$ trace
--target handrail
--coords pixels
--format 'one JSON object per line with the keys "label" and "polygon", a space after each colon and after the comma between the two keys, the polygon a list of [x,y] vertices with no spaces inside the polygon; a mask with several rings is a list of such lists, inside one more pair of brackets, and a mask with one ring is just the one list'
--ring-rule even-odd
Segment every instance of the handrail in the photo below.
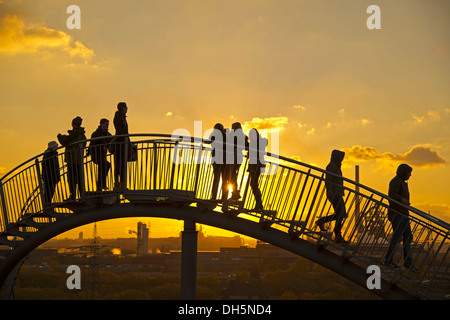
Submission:
{"label": "handrail", "polygon": [[[404,205],[382,193],[345,177],[340,177],[344,182],[343,188],[346,192],[344,202],[348,215],[344,223],[343,232],[352,245],[344,249],[334,242],[331,236],[316,229],[315,221],[333,211],[331,204],[326,198],[324,183],[327,175],[336,175],[323,169],[295,160],[267,152],[265,156],[266,162],[266,172],[260,176],[259,184],[265,210],[252,210],[255,202],[250,185],[250,178],[247,172],[249,159],[246,154],[240,170],[237,185],[242,197],[240,201],[212,202],[225,212],[245,213],[251,219],[257,219],[262,225],[283,230],[291,236],[327,243],[336,250],[364,264],[379,263],[388,243],[386,235],[393,230],[385,215],[391,203],[398,203],[399,207],[409,210],[412,231],[414,235],[413,248],[423,271],[422,280],[413,287],[403,272],[392,273],[391,279],[426,296],[424,285],[432,286],[442,278],[448,277],[450,252],[448,246],[450,239],[450,224],[413,207]],[[213,171],[210,165],[211,153],[210,140],[194,137],[163,134],[131,134],[107,137],[131,137],[125,142],[115,142],[116,146],[121,148],[129,142],[138,145],[138,161],[130,163],[126,171],[129,190],[110,190],[107,194],[120,196],[121,200],[144,201],[142,197],[149,190],[161,190],[163,196],[168,192],[176,199],[208,204],[213,184]],[[14,225],[29,213],[39,213],[51,208],[70,213],[67,205],[70,201],[62,202],[67,195],[69,175],[67,166],[60,167],[60,181],[55,203],[43,203],[40,169],[44,152],[26,161],[0,178],[0,233],[15,229]],[[104,194],[101,190],[95,191],[97,166],[84,155],[82,167],[83,186],[79,198],[72,201],[86,200]],[[108,185],[112,186],[113,174],[117,168],[109,172]],[[87,142],[101,140],[106,137],[85,139],[87,149]],[[58,153],[58,160],[65,156],[66,152]],[[107,153],[108,161],[114,156]],[[174,190],[184,191],[174,194]]]}
{"label": "handrail", "polygon": [[[402,207],[446,229],[450,230],[450,223],[433,216],[414,207],[408,206],[389,197],[389,196],[360,183],[343,176],[339,176],[342,180],[355,186],[377,195],[387,200],[392,203],[396,203],[400,207]],[[192,142],[207,143],[211,141],[208,139],[188,136],[178,135],[174,136],[170,134],[148,133],[138,133],[134,134],[114,135],[107,138],[136,137],[158,137],[169,138],[169,141],[178,141],[181,137],[184,142],[188,141]],[[299,161],[279,155],[269,152],[265,153],[269,157],[275,158],[289,163],[297,165],[330,175],[336,176],[333,172],[328,172],[324,169]],[[3,184],[9,176],[20,168],[44,155],[45,151],[31,158],[12,169],[1,177],[0,178],[0,184]],[[105,137],[97,137],[84,140],[85,143],[92,141],[103,140]],[[60,146],[55,150],[59,150],[65,148],[64,146]],[[79,141],[72,144],[78,144],[81,142]]]}
{"label": "handrail", "polygon": [[[369,187],[357,182],[343,176],[339,176],[342,180],[364,189],[388,200],[392,203],[394,203],[401,207],[403,207],[410,211],[412,211],[426,219],[430,220],[439,225],[447,229],[450,229],[450,223],[445,222],[445,221],[435,217],[416,208],[411,206],[406,205],[396,200],[389,197],[389,196]],[[333,176],[338,177],[335,173],[326,171],[326,170],[292,159],[277,155],[279,159],[302,166],[319,171],[320,172],[328,174]]]}
{"label": "handrail", "polygon": [[[367,186],[352,180],[344,176],[339,177],[344,181],[388,200],[392,203],[396,203],[398,206],[403,207],[410,211],[411,211],[425,219],[429,220],[434,223],[442,227],[450,230],[450,224],[442,220],[411,206],[408,206],[382,193]],[[279,155],[267,151],[266,156],[274,158],[293,164],[297,165],[330,175],[336,176],[333,172],[328,172],[324,169],[299,161]],[[171,138],[167,141],[177,141],[172,134],[137,133],[135,134],[128,134],[111,136],[108,138],[133,137],[158,137]],[[0,183],[3,184],[9,176],[20,168],[44,155],[45,151],[31,158],[12,169],[1,177],[0,178]],[[180,135],[176,135],[177,139],[182,138],[184,143],[187,140],[191,142],[208,143],[209,139],[194,137]],[[85,140],[81,142],[87,142],[99,140],[103,140],[105,137],[98,137]],[[55,150],[59,150],[66,147],[60,146]],[[73,143],[78,145],[81,141]]]}

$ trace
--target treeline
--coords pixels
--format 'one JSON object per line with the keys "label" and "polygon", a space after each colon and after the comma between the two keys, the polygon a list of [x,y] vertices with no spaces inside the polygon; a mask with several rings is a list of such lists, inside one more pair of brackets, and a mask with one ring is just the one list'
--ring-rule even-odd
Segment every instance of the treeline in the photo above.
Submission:
{"label": "treeline", "polygon": [[[180,279],[178,274],[150,276],[130,273],[120,274],[106,271],[82,268],[81,290],[67,290],[66,281],[69,275],[60,270],[41,271],[24,265],[21,270],[14,291],[15,299],[44,300],[89,299],[116,300],[172,300],[179,299],[180,289]],[[274,259],[269,259],[258,264],[254,264],[235,272],[234,284],[251,283],[266,292],[270,299],[295,300],[314,300],[343,299],[347,300],[368,299],[378,299],[375,295],[332,272],[307,260],[299,258],[292,265],[281,265]],[[223,276],[198,276],[197,298],[201,300],[221,299],[225,290],[230,284],[231,280]]]}

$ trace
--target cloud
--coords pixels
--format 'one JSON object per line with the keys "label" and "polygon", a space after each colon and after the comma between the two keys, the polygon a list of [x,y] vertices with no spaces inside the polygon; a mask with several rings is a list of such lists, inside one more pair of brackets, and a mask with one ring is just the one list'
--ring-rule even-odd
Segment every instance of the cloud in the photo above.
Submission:
{"label": "cloud", "polygon": [[312,128],[306,132],[306,134],[311,136],[314,135],[315,135],[315,130],[316,132],[315,128]]}
{"label": "cloud", "polygon": [[422,124],[424,122],[425,118],[426,117],[422,116],[412,115],[413,119],[416,125],[417,124]]}
{"label": "cloud", "polygon": [[295,105],[294,104],[293,109],[304,111],[306,110],[306,107],[301,105]]}
{"label": "cloud", "polygon": [[341,150],[346,153],[345,160],[353,162],[375,160],[394,165],[402,162],[407,163],[413,166],[422,167],[429,167],[443,165],[447,162],[439,154],[428,146],[415,146],[410,150],[403,154],[393,154],[388,152],[379,154],[376,149],[371,147],[363,147],[358,145],[351,148],[345,148]]}
{"label": "cloud", "polygon": [[27,24],[20,18],[16,15],[5,15],[0,22],[0,53],[7,53],[11,54],[24,53],[35,53],[50,50],[58,50],[67,54],[72,58],[79,58],[85,61],[90,60],[94,55],[94,51],[88,48],[79,41],[75,41],[73,37],[60,30],[52,29],[47,27],[43,24]]}
{"label": "cloud", "polygon": [[246,131],[250,130],[250,129],[254,128],[259,129],[257,130],[264,129],[270,131],[275,130],[279,130],[279,131],[283,130],[288,123],[288,118],[286,117],[276,117],[262,118],[256,117],[251,120],[252,121],[247,121],[242,124],[243,130]]}
{"label": "cloud", "polygon": [[446,163],[446,162],[438,153],[427,146],[416,146],[406,153],[402,155],[398,155],[396,158],[397,161],[404,161],[409,162],[413,165],[419,166],[421,167],[442,165]]}
{"label": "cloud", "polygon": [[[425,123],[431,123],[440,122],[441,120],[441,113],[438,111],[434,110],[430,110],[423,114],[419,114],[413,113],[412,116],[413,120],[416,125],[421,125]],[[447,108],[443,109],[444,114],[448,114]]]}

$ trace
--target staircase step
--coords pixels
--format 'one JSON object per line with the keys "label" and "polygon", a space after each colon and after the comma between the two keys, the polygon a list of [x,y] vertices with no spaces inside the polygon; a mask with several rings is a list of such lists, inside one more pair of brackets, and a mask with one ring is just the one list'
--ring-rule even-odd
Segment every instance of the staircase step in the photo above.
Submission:
{"label": "staircase step", "polygon": [[0,245],[6,245],[4,246],[14,247],[19,243],[23,241],[24,239],[20,237],[14,237],[14,239],[9,239],[13,237],[5,234],[5,233],[1,233],[3,234],[0,234]]}
{"label": "staircase step", "polygon": [[15,227],[11,227],[4,231],[4,235],[5,234],[8,236],[16,236],[18,237],[25,238],[31,234],[35,233],[35,231],[22,231],[18,229],[20,227],[13,226]]}
{"label": "staircase step", "polygon": [[15,226],[18,227],[30,227],[34,228],[39,229],[43,226],[48,224],[52,222],[37,222],[33,220],[30,218],[27,219],[23,220],[16,223]]}

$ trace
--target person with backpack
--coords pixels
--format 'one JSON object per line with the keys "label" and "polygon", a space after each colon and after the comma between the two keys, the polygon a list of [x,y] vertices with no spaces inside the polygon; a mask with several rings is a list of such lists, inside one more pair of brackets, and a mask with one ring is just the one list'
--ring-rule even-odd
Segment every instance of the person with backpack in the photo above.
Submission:
{"label": "person with backpack", "polygon": [[83,179],[83,161],[84,149],[86,146],[85,128],[81,127],[82,121],[81,117],[78,116],[72,120],[72,130],[68,130],[68,135],[57,134],[59,135],[57,137],[61,145],[65,147],[65,161],[67,164],[67,172],[70,195],[69,200],[75,200],[77,197],[77,189],[80,194],[84,191],[84,186],[82,185]]}
{"label": "person with backpack", "polygon": [[96,139],[91,141],[88,150],[88,155],[90,155],[93,163],[97,164],[98,168],[97,181],[97,190],[102,191],[103,189],[107,189],[107,179],[108,173],[111,168],[111,163],[107,159],[107,153],[109,150],[109,144],[111,140],[112,135],[108,132],[109,124],[109,120],[104,118],[100,120],[100,124],[96,131],[92,133],[91,138],[99,138],[103,137],[103,139]]}

